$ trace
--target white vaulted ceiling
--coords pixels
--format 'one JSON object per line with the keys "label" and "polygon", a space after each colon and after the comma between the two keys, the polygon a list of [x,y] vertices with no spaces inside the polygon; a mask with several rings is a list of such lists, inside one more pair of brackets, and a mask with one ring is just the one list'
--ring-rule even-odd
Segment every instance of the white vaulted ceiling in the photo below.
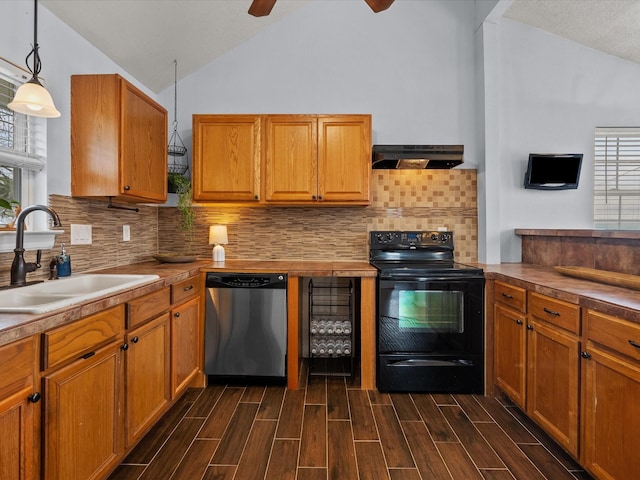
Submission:
{"label": "white vaulted ceiling", "polygon": [[[44,6],[151,90],[159,92],[170,86],[174,80],[173,60],[177,58],[179,65],[179,78],[189,75],[231,49],[246,41],[263,29],[279,21],[311,1],[332,1],[338,15],[341,2],[350,1],[362,3],[362,8],[368,8],[363,0],[279,0],[268,17],[255,18],[247,13],[252,0],[40,0]],[[534,26],[601,51],[640,63],[640,0],[502,0],[508,7],[504,16],[513,20]],[[396,4],[405,1],[433,1],[429,0],[396,0]]]}

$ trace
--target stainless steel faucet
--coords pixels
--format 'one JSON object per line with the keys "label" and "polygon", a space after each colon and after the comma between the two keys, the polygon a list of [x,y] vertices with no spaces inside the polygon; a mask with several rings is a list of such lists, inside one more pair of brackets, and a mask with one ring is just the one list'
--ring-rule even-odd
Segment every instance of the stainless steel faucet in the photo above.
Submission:
{"label": "stainless steel faucet", "polygon": [[40,265],[41,252],[39,249],[36,263],[27,263],[24,259],[24,227],[25,217],[30,213],[38,210],[43,211],[49,214],[53,220],[53,225],[59,228],[62,224],[58,215],[53,209],[43,205],[35,205],[26,208],[19,213],[15,221],[16,233],[16,246],[14,250],[14,259],[11,268],[11,277],[10,286],[23,286],[27,284],[26,279],[26,273],[35,271]]}

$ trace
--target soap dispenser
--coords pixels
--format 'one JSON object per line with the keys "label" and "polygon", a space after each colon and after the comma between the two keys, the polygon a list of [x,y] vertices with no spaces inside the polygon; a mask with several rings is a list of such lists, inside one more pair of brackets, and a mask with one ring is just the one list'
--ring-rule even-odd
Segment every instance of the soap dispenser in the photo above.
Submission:
{"label": "soap dispenser", "polygon": [[71,275],[71,264],[70,255],[66,254],[65,245],[63,242],[61,250],[61,254],[57,256],[57,273],[58,277],[63,277]]}

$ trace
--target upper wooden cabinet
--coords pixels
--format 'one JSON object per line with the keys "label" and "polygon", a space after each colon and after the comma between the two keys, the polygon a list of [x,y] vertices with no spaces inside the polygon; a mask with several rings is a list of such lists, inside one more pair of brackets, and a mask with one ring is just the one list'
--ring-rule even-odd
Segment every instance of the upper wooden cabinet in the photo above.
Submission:
{"label": "upper wooden cabinet", "polygon": [[193,199],[199,201],[256,202],[260,199],[260,115],[193,115]]}
{"label": "upper wooden cabinet", "polygon": [[72,196],[87,197],[112,197],[116,200],[130,202],[163,203],[167,198],[167,111],[161,106],[117,74],[73,75],[71,79],[71,188]]}
{"label": "upper wooden cabinet", "polygon": [[366,205],[370,202],[371,154],[371,115],[194,115],[193,137],[194,145],[194,201],[250,202],[260,204],[302,205],[307,204],[350,205]]}

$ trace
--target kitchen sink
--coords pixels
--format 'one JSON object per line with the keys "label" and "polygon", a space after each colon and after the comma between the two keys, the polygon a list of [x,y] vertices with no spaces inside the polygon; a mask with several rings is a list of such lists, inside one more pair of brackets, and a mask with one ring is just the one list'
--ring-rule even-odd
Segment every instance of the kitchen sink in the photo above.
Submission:
{"label": "kitchen sink", "polygon": [[65,278],[0,291],[0,312],[9,313],[43,313],[118,292],[159,279],[159,275],[111,274],[75,274],[71,277]]}

